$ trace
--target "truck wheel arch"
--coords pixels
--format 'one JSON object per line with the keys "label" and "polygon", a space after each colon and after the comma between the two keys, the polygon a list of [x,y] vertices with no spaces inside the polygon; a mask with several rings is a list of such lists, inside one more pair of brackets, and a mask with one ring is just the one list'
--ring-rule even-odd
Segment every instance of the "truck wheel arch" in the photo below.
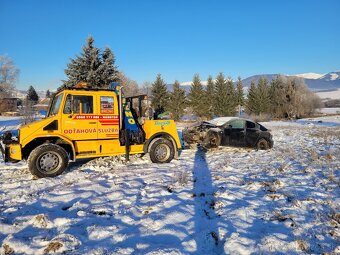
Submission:
{"label": "truck wheel arch", "polygon": [[163,132],[155,134],[152,136],[145,142],[144,147],[144,153],[148,153],[151,146],[157,139],[158,138],[164,138],[169,140],[173,145],[175,152],[175,158],[179,157],[178,156],[178,147],[175,141],[175,139],[168,133]]}
{"label": "truck wheel arch", "polygon": [[22,152],[23,158],[27,159],[32,150],[41,145],[47,143],[55,144],[60,146],[65,149],[65,150],[69,155],[70,160],[75,160],[75,150],[72,142],[62,137],[56,136],[53,136],[49,137],[41,137],[34,139],[28,143],[22,148]]}

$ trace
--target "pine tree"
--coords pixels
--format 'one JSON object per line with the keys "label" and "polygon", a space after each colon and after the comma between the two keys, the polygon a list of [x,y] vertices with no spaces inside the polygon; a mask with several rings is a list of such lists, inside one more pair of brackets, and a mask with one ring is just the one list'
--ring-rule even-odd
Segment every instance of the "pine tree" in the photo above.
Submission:
{"label": "pine tree", "polygon": [[119,73],[116,66],[115,65],[115,58],[113,53],[110,48],[105,48],[102,55],[102,63],[99,68],[99,72],[101,77],[101,83],[104,85],[108,85],[113,82],[117,82],[119,79],[118,74],[119,76]]}
{"label": "pine tree", "polygon": [[270,96],[268,82],[266,78],[265,77],[261,77],[259,80],[257,90],[258,101],[259,109],[258,108],[259,114],[268,113],[269,113],[270,105]]}
{"label": "pine tree", "polygon": [[72,87],[81,82],[86,82],[90,86],[94,88],[107,87],[110,82],[118,81],[117,76],[118,71],[115,65],[115,59],[113,54],[111,50],[107,48],[104,51],[102,55],[101,54],[100,49],[94,46],[94,40],[90,35],[86,40],[86,44],[82,48],[81,54],[74,59],[70,59],[71,63],[67,64],[67,68],[65,69],[65,73],[68,79],[64,82],[63,87]]}
{"label": "pine tree", "polygon": [[242,80],[240,76],[238,78],[236,90],[237,97],[237,101],[238,105],[243,106],[244,104],[244,94]]}
{"label": "pine tree", "polygon": [[45,97],[47,98],[51,98],[51,92],[48,90],[47,89]]}
{"label": "pine tree", "polygon": [[173,88],[173,92],[170,93],[170,99],[168,108],[172,113],[174,117],[175,120],[181,119],[179,118],[183,116],[183,115],[186,104],[186,101],[185,90],[181,88],[179,82],[176,80],[174,83]]}
{"label": "pine tree", "polygon": [[207,80],[207,83],[205,99],[206,102],[207,114],[206,114],[208,118],[212,118],[214,115],[214,97],[215,85],[211,75],[210,74]]}
{"label": "pine tree", "polygon": [[219,73],[217,77],[216,76],[215,87],[214,106],[214,113],[218,116],[228,116],[230,113],[230,102],[228,102],[229,98],[228,91],[227,82],[225,78],[223,73]]}
{"label": "pine tree", "polygon": [[193,113],[200,117],[205,116],[206,114],[206,110],[205,106],[206,106],[204,98],[204,91],[200,78],[198,74],[195,74],[193,78],[192,84],[188,96],[188,102],[193,111]]}
{"label": "pine tree", "polygon": [[236,112],[236,109],[237,105],[238,105],[236,92],[231,77],[229,77],[226,82],[227,96],[226,103],[226,107],[224,110],[224,115],[227,116],[234,116]]}
{"label": "pine tree", "polygon": [[26,100],[30,102],[37,103],[39,99],[39,97],[36,91],[33,86],[30,86],[27,92],[26,99]]}
{"label": "pine tree", "polygon": [[248,96],[246,104],[246,110],[248,114],[252,114],[259,115],[260,112],[259,108],[258,99],[257,87],[254,81],[251,81],[251,84],[248,91]]}
{"label": "pine tree", "polygon": [[151,103],[153,107],[155,109],[155,113],[156,117],[159,113],[161,113],[167,109],[169,101],[169,93],[168,93],[166,85],[160,74],[158,74],[155,81],[152,85],[151,94]]}

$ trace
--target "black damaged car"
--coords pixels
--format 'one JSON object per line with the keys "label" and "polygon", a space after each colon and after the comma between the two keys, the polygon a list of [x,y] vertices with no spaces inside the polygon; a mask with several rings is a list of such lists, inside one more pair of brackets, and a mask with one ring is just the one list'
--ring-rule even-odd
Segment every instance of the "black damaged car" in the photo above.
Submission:
{"label": "black damaged car", "polygon": [[235,117],[220,117],[209,121],[205,121],[184,129],[182,133],[184,141],[186,145],[195,144],[200,144],[207,148],[216,147],[221,145],[224,146],[250,147],[262,150],[273,148],[273,141],[271,133],[262,125],[247,119]]}

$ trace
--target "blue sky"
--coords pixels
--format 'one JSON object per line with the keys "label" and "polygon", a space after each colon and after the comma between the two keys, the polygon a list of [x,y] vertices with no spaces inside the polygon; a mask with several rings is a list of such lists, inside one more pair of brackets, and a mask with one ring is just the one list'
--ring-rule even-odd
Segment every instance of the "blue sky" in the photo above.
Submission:
{"label": "blue sky", "polygon": [[80,53],[86,38],[90,35],[94,36],[96,46],[100,48],[110,47],[116,56],[116,63],[127,76],[141,84],[145,81],[153,82],[159,72],[167,83],[172,83],[176,78],[181,82],[190,81],[195,73],[199,73],[203,81],[210,74],[214,76],[223,71],[226,76],[245,78],[254,74],[271,73],[293,74],[308,72],[324,73],[340,69],[340,1],[322,0],[281,0],[237,1],[209,0],[203,1],[195,0],[143,0],[110,1],[62,0],[48,1],[0,0],[0,54],[11,57],[20,70],[20,79],[16,87],[24,89],[31,85],[38,89],[57,88],[65,78],[64,71],[69,59]]}

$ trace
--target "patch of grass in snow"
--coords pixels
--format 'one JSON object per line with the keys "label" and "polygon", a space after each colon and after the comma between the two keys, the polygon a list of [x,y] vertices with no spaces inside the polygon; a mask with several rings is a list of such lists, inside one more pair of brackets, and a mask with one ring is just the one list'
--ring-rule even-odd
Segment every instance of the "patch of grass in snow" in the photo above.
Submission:
{"label": "patch of grass in snow", "polygon": [[51,241],[45,249],[44,248],[44,252],[45,254],[52,253],[57,253],[59,249],[63,247],[63,244],[57,241],[52,241],[52,243]]}
{"label": "patch of grass in snow", "polygon": [[305,240],[299,239],[300,240],[296,240],[297,249],[303,251],[307,252],[309,249],[309,245]]}
{"label": "patch of grass in snow", "polygon": [[14,253],[14,249],[12,248],[7,244],[3,244],[2,248],[3,246],[3,251],[5,255],[15,254]]}
{"label": "patch of grass in snow", "polygon": [[33,225],[35,225],[37,227],[43,228],[47,228],[48,222],[48,221],[47,217],[43,214],[40,214],[34,217]]}

